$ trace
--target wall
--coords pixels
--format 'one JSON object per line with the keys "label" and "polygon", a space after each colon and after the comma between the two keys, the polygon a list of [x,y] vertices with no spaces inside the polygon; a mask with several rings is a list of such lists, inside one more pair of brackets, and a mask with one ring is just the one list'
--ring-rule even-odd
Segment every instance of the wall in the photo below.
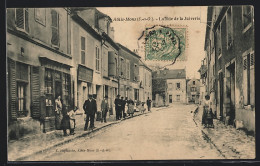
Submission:
{"label": "wall", "polygon": [[[169,95],[172,95],[173,102],[177,102],[186,103],[186,79],[167,79],[167,85],[168,89],[167,87],[168,94],[167,98],[169,98]],[[176,89],[176,83],[180,83],[180,89]],[[170,89],[169,84],[170,83],[172,83],[173,86],[172,89]],[[180,101],[177,101],[177,95],[180,95]],[[168,101],[169,103],[169,100]]]}

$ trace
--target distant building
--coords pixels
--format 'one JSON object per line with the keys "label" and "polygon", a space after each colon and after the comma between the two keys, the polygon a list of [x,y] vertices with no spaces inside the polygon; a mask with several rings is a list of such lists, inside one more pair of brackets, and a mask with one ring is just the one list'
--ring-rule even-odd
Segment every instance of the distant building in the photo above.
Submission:
{"label": "distant building", "polygon": [[164,70],[160,70],[153,72],[153,99],[155,106],[158,106],[167,105],[174,102],[186,103],[186,73],[185,69],[177,69],[173,70],[165,69]]}
{"label": "distant building", "polygon": [[202,61],[202,63],[200,69],[198,71],[200,74],[200,95],[199,104],[202,104],[205,98],[206,93],[207,95],[206,90],[206,86],[207,72],[207,68],[205,64],[206,64],[206,60],[205,57]]}
{"label": "distant building", "polygon": [[189,103],[193,103],[197,104],[199,103],[200,95],[200,80],[198,79],[192,78],[194,79],[189,79],[185,80],[187,81],[187,102]]}

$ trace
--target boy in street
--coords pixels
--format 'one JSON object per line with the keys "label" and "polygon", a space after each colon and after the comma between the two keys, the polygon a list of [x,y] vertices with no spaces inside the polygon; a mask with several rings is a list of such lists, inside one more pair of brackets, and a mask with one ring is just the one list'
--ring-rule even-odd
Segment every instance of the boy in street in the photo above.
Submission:
{"label": "boy in street", "polygon": [[74,132],[76,123],[75,124],[76,111],[79,109],[76,107],[73,108],[75,109],[71,109],[68,113],[69,118],[70,116],[70,135],[74,135],[76,133]]}

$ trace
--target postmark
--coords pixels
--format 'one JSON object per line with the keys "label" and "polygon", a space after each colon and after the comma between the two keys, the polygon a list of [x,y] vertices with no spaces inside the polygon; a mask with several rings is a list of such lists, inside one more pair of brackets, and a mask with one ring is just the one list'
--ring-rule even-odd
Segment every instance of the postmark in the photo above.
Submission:
{"label": "postmark", "polygon": [[145,32],[144,33],[145,55],[145,59],[148,60],[171,61],[175,61],[175,60],[183,55],[185,51],[186,45],[186,27],[174,27],[159,25],[158,25],[146,28]]}

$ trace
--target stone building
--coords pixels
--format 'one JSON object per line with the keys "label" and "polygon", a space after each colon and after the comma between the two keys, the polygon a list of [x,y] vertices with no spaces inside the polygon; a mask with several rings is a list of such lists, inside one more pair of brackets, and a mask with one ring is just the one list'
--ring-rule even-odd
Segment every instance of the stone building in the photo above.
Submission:
{"label": "stone building", "polygon": [[187,81],[187,103],[193,103],[197,104],[199,103],[200,95],[200,80],[198,79],[192,78],[194,79],[189,79],[185,80]]}
{"label": "stone building", "polygon": [[139,67],[139,60],[141,57],[134,52],[130,50],[126,47],[118,43],[120,49],[119,50],[119,94],[124,97],[128,97],[128,99],[131,99],[136,101],[140,100],[140,96],[139,92],[140,86]]}
{"label": "stone building", "polygon": [[7,69],[8,91],[8,124],[9,136],[18,138],[24,134],[37,132],[41,131],[45,132],[55,130],[54,104],[57,97],[61,96],[64,105],[69,107],[73,105],[73,85],[70,70],[72,66],[71,44],[70,23],[71,21],[69,8],[11,8],[7,10]]}
{"label": "stone building", "polygon": [[207,59],[208,77],[207,75],[208,86],[207,90],[210,92],[213,99],[212,104],[217,113],[217,117],[222,120],[227,124],[235,125],[240,120],[243,124],[245,129],[254,132],[255,128],[255,66],[254,59],[255,57],[254,52],[255,48],[254,37],[254,10],[253,6],[226,6],[224,7],[209,7],[207,18],[208,25],[206,29],[205,48],[207,52]]}
{"label": "stone building", "polygon": [[110,27],[111,18],[99,11],[95,8],[72,8],[73,12],[72,18],[75,22],[72,28],[73,33],[73,48],[75,56],[74,62],[77,67],[77,70],[75,70],[75,75],[78,75],[75,81],[78,85],[77,91],[77,99],[75,101],[81,110],[84,102],[88,98],[88,94],[92,94],[96,96],[97,106],[98,110],[101,110],[101,102],[104,96],[107,95],[110,106],[113,108],[113,102],[117,94],[118,82],[117,74],[118,60],[118,50],[119,48],[113,40],[113,28]]}
{"label": "stone building", "polygon": [[186,103],[186,73],[185,69],[173,69],[175,70],[163,69],[165,70],[160,70],[153,72],[153,78],[152,76],[153,82],[153,99],[155,106],[161,106],[176,102],[182,103]]}
{"label": "stone building", "polygon": [[140,101],[142,102],[146,102],[146,101],[148,98],[148,96],[151,101],[152,99],[152,71],[140,58],[139,65],[139,69],[140,85]]}

